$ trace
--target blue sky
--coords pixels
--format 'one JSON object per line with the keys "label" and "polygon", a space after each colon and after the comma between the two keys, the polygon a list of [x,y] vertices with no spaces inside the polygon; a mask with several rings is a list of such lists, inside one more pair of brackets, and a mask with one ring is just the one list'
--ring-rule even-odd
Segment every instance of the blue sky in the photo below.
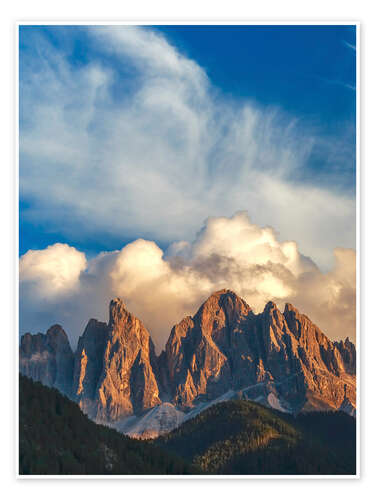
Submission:
{"label": "blue sky", "polygon": [[205,298],[217,289],[232,288],[259,312],[270,299],[280,306],[289,301],[311,317],[331,338],[355,337],[355,250],[356,220],[355,185],[355,136],[356,68],[355,26],[26,26],[20,28],[20,331],[43,331],[56,321],[66,328],[74,345],[90,316],[106,321],[108,300],[119,295],[146,324],[161,350],[172,325],[188,314],[193,314]]}
{"label": "blue sky", "polygon": [[[355,46],[355,27],[345,26],[225,26],[170,26],[158,28],[185,53],[197,61],[206,70],[209,77],[220,89],[236,98],[251,98],[264,104],[281,106],[289,111],[313,120],[317,119],[327,124],[327,128],[337,125],[338,121],[352,119],[355,108],[355,99],[343,90],[355,87],[355,56],[352,51]],[[327,88],[326,84],[331,84],[332,88]],[[337,86],[341,87],[341,91],[337,91]]]}
{"label": "blue sky", "polygon": [[[325,186],[333,192],[343,192],[353,197],[355,181],[355,26],[160,26],[143,28],[164,35],[169,43],[184,57],[194,61],[206,74],[210,82],[209,92],[218,101],[232,102],[234,108],[250,102],[256,109],[279,110],[279,127],[287,127],[292,120],[297,120],[298,134],[314,138],[314,144],[300,167],[284,175],[286,179],[291,175],[293,182]],[[54,71],[57,58],[61,59],[71,68],[72,74],[95,63],[113,74],[109,88],[111,104],[134,98],[135,88],[143,76],[133,59],[136,55],[121,58],[116,51],[108,51],[104,44],[90,35],[90,28],[74,26],[66,27],[51,26],[43,27],[27,26],[20,28],[20,65],[21,103],[20,138],[22,144],[23,132],[37,126],[36,122],[30,123],[30,115],[38,104],[44,105],[43,95],[35,82],[31,82],[30,75],[44,71],[48,57],[48,71]],[[39,161],[37,155],[23,154],[21,147],[20,164],[20,253],[59,241],[76,245],[80,249],[94,253],[100,250],[109,250],[140,236],[152,237],[165,247],[175,236],[159,234],[150,227],[108,232],[101,227],[96,231],[85,231],[82,216],[63,203],[56,204],[54,200],[41,200],[40,193],[22,188],[27,183],[38,183],[37,171],[24,182],[24,173],[33,169],[33,163]],[[76,230],[65,230],[66,219],[60,215],[65,211]],[[48,105],[52,105],[57,95],[50,94]],[[237,210],[249,208],[238,205]],[[182,235],[176,232],[176,239]]]}
{"label": "blue sky", "polygon": [[[227,26],[224,30],[222,26],[169,27],[159,27],[169,39],[204,68],[212,82],[222,91],[236,99],[250,99],[264,106],[276,106],[297,117],[310,127],[318,129],[330,141],[343,140],[347,147],[343,161],[347,170],[339,181],[345,189],[353,190],[355,183],[355,152],[356,64],[355,49],[356,39],[354,26]],[[325,151],[316,148],[301,174],[301,180],[308,180],[311,175],[322,182],[337,182],[337,176],[327,161]],[[331,177],[332,172],[335,176],[335,181]]]}

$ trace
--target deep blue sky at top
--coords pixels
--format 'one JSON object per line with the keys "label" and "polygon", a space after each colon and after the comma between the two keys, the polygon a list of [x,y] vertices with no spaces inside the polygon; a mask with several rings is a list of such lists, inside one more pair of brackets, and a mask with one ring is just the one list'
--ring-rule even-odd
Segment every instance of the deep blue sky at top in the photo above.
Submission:
{"label": "deep blue sky at top", "polygon": [[[213,85],[229,98],[253,100],[263,106],[277,106],[312,127],[316,127],[330,140],[345,133],[348,150],[349,171],[343,177],[343,189],[353,190],[355,178],[355,120],[356,86],[355,27],[351,26],[158,26],[152,28],[163,32],[167,39],[184,54],[198,63],[206,72]],[[48,227],[24,220],[23,211],[32,202],[20,198],[20,255],[31,249],[42,248],[57,241],[64,241],[90,253],[117,248],[126,243],[126,239],[101,241],[93,239],[84,243],[70,240],[60,234],[58,228]],[[84,32],[72,42],[64,31],[55,26],[43,27],[25,27],[20,29],[20,79],[23,78],[23,58],[27,58],[36,50],[33,41],[36,32],[40,30],[56,47],[72,43],[70,63],[76,65],[87,64],[92,54]],[[316,176],[325,182],[325,164],[322,151],[312,155],[306,176]],[[116,90],[121,93],[121,83]]]}
{"label": "deep blue sky at top", "polygon": [[236,97],[252,98],[263,104],[280,106],[284,109],[312,120],[324,118],[328,127],[334,127],[340,120],[351,120],[355,111],[355,94],[350,87],[355,87],[355,55],[347,44],[355,46],[355,27],[341,26],[228,26],[224,27],[220,26],[168,26],[158,28],[184,52],[198,62],[206,71],[211,80],[223,91]]}

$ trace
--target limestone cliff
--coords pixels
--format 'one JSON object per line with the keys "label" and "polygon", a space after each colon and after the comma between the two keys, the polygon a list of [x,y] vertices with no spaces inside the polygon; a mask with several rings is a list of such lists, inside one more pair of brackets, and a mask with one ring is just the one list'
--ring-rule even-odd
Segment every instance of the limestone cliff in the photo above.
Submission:
{"label": "limestone cliff", "polygon": [[284,411],[294,412],[321,409],[341,409],[355,415],[356,399],[356,348],[349,340],[333,342],[307,317],[290,304],[286,304],[283,313],[271,302],[267,303],[263,311],[257,315],[246,302],[230,290],[221,290],[210,296],[193,317],[187,317],[173,327],[164,351],[157,358],[150,334],[140,320],[130,313],[121,298],[110,301],[108,325],[91,318],[79,340],[74,359],[67,336],[60,326],[56,325],[48,330],[47,334],[26,334],[21,338],[20,355],[20,372],[47,385],[56,387],[74,399],[91,418],[104,422],[118,422],[132,415],[143,418],[145,412],[163,403],[170,403],[179,411],[195,411],[213,401],[228,397],[248,398]]}
{"label": "limestone cliff", "polygon": [[103,358],[108,338],[108,324],[92,319],[88,323],[83,334],[79,339],[75,357],[73,381],[73,393],[74,397],[84,412],[90,416],[95,418],[97,411],[97,387],[103,368]]}
{"label": "limestone cliff", "polygon": [[192,407],[201,397],[211,399],[230,390],[246,389],[245,394],[252,399],[266,400],[270,393],[285,403],[285,409],[289,411],[330,408],[338,409],[346,398],[355,406],[355,347],[349,340],[339,343],[333,343],[309,319],[290,304],[286,304],[283,314],[272,301],[266,305],[262,313],[256,315],[245,302],[229,290],[222,290],[214,294],[204,303],[195,316],[186,318],[173,328],[166,346],[165,355],[173,403],[185,407]]}
{"label": "limestone cliff", "polygon": [[127,311],[124,302],[120,299],[111,300],[109,311],[109,325],[91,319],[79,340],[75,358],[74,380],[73,384],[74,396],[84,411],[97,420],[104,421],[115,421],[127,415],[141,412],[160,403],[158,386],[155,375],[157,371],[155,351],[153,343],[148,332],[140,320]]}
{"label": "limestone cliff", "polygon": [[154,345],[148,332],[140,320],[127,311],[121,299],[115,299],[110,302],[110,316],[108,328],[108,337],[104,352],[102,373],[97,388],[97,399],[98,405],[97,418],[105,420],[116,420],[126,415],[139,412],[152,407],[160,403],[158,386],[155,375],[156,359]]}
{"label": "limestone cliff", "polygon": [[39,381],[48,386],[55,387],[65,394],[71,397],[73,365],[73,353],[71,349],[67,335],[60,325],[54,325],[48,330],[46,334],[39,333],[35,335],[28,333],[22,336],[19,354],[19,371],[24,375]]}

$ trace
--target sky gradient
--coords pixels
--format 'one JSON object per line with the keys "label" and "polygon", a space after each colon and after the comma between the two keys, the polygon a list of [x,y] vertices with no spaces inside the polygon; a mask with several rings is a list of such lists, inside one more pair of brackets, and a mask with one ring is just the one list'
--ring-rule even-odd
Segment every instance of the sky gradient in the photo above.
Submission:
{"label": "sky gradient", "polygon": [[[346,337],[344,330],[354,339],[355,297],[355,130],[356,75],[355,26],[166,26],[144,27],[20,26],[20,181],[21,329],[45,329],[54,317],[72,330],[71,337],[75,340],[88,316],[97,310],[105,317],[105,302],[115,293],[122,295],[163,339],[179,314],[193,313],[199,301],[216,288],[232,287],[258,308],[269,298],[280,304],[288,300],[303,308],[317,321],[324,306],[323,325],[331,336]],[[175,297],[176,304],[167,322],[157,317],[157,309]],[[101,290],[85,304],[68,298],[92,289]],[[154,304],[146,292],[152,284],[162,298]],[[336,326],[331,318],[336,314],[343,318]],[[231,242],[222,241],[221,226]],[[324,287],[319,303],[314,295]]]}

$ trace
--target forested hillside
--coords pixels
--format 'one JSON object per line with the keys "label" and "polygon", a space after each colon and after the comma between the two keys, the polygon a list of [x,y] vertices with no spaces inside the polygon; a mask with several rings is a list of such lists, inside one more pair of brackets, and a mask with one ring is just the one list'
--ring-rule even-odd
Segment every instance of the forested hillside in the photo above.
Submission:
{"label": "forested hillside", "polygon": [[96,424],[85,416],[77,405],[61,394],[58,390],[49,388],[20,375],[19,422],[19,474],[26,474],[133,474],[189,474],[193,470],[183,460],[149,443],[129,438],[108,427]]}
{"label": "forested hillside", "polygon": [[355,419],[341,412],[313,412],[295,417],[272,410],[250,401],[229,401],[213,406],[170,433],[157,439],[156,443],[165,449],[176,453],[201,469],[203,473],[218,474],[356,474]]}

